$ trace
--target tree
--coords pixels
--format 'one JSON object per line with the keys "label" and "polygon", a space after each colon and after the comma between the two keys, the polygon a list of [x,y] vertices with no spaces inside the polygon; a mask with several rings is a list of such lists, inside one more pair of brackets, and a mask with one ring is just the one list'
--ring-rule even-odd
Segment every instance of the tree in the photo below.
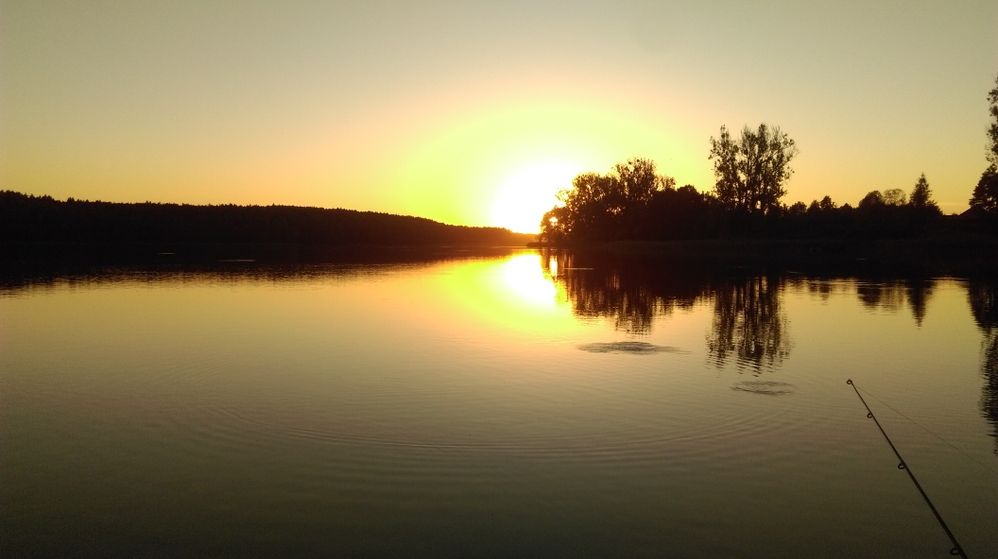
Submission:
{"label": "tree", "polygon": [[906,193],[901,189],[893,188],[883,191],[883,203],[888,206],[900,207],[906,205]]}
{"label": "tree", "polygon": [[973,191],[969,204],[973,208],[978,208],[992,214],[998,214],[998,167],[993,164],[985,170]]}
{"label": "tree", "polygon": [[857,208],[861,210],[869,210],[885,206],[884,198],[879,190],[874,190],[865,195],[859,202]]}
{"label": "tree", "polygon": [[718,200],[727,208],[765,214],[780,210],[779,200],[785,193],[782,185],[792,174],[790,162],[798,152],[794,141],[777,127],[770,127],[763,122],[755,132],[747,126],[742,129],[740,140],[733,139],[725,126],[721,126],[719,138],[711,137],[710,159],[714,161],[714,171],[716,178],[715,189]]}
{"label": "tree", "polygon": [[922,173],[913,188],[911,194],[909,201],[909,205],[914,208],[926,210],[925,209],[938,211],[938,205],[931,198],[931,190],[924,173]]}
{"label": "tree", "polygon": [[591,239],[607,240],[633,237],[636,233],[642,213],[656,193],[673,189],[675,182],[673,178],[658,175],[653,161],[641,158],[633,158],[624,163],[615,165],[612,172],[606,175],[591,172],[580,174],[573,179],[572,188],[561,192],[559,196],[562,205],[547,212],[541,222],[542,238],[549,241],[568,239],[582,240]]}
{"label": "tree", "polygon": [[617,187],[621,192],[625,205],[631,207],[648,202],[656,192],[674,188],[675,180],[671,177],[657,176],[655,164],[651,159],[633,158],[624,163],[619,163],[614,166],[614,170]]}
{"label": "tree", "polygon": [[541,232],[539,237],[542,242],[553,243],[564,241],[567,235],[565,229],[567,209],[563,206],[558,206],[553,208],[544,214],[541,221]]}
{"label": "tree", "polygon": [[969,201],[970,206],[994,214],[998,214],[998,77],[996,77],[996,86],[988,92],[989,113],[991,120],[988,131],[989,149],[986,157],[990,165],[984,172],[975,188]]}
{"label": "tree", "polygon": [[991,119],[988,131],[989,141],[990,144],[987,159],[993,167],[998,167],[998,76],[996,76],[996,83],[994,88],[990,90],[987,98],[989,103],[989,112]]}

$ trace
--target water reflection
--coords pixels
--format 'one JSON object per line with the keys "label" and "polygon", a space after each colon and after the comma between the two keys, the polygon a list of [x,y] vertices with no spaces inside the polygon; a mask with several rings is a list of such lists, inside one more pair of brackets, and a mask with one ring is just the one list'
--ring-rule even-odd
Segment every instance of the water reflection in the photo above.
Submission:
{"label": "water reflection", "polygon": [[736,358],[739,367],[752,367],[757,373],[764,367],[778,367],[790,353],[791,343],[788,331],[788,321],[781,307],[780,280],[774,276],[761,276],[731,282],[717,287],[714,293],[714,314],[712,328],[707,340],[708,353],[720,369],[733,354]]}
{"label": "water reflection", "polygon": [[645,334],[651,331],[654,316],[668,316],[677,309],[690,309],[708,293],[707,286],[701,276],[685,273],[648,263],[622,262],[614,263],[610,260],[564,252],[544,251],[541,260],[545,273],[556,282],[563,285],[575,314],[586,317],[613,317],[616,329],[635,334]]}
{"label": "water reflection", "polygon": [[[577,317],[612,317],[616,329],[631,334],[642,335],[650,333],[656,318],[667,316],[678,310],[689,310],[698,305],[709,305],[713,311],[705,343],[709,362],[720,369],[734,363],[737,370],[749,370],[755,375],[781,367],[794,347],[783,299],[786,290],[808,293],[825,303],[835,294],[847,295],[854,290],[859,303],[867,310],[890,313],[909,311],[915,324],[922,327],[938,281],[924,277],[873,280],[816,278],[784,273],[733,273],[729,270],[683,269],[642,259],[575,254],[562,252],[544,252],[541,261],[545,273],[564,293]],[[998,285],[989,280],[972,280],[965,284],[972,314],[981,334],[981,373],[985,380],[980,403],[982,413],[994,427],[995,450],[998,454]],[[589,352],[646,354],[676,349],[632,341],[583,345],[578,348]],[[732,390],[775,396],[794,393],[793,385],[772,381],[753,380],[736,383]]]}
{"label": "water reflection", "polygon": [[857,285],[857,295],[861,303],[870,310],[880,310],[890,312],[897,312],[905,305],[909,306],[917,325],[921,326],[924,319],[928,302],[934,289],[935,281],[927,278],[910,278],[903,280],[898,280],[863,282]]}
{"label": "water reflection", "polygon": [[971,280],[967,285],[970,308],[975,321],[982,333],[981,351],[982,355],[981,366],[981,371],[985,381],[982,391],[981,404],[982,412],[995,428],[995,453],[998,454],[998,287],[993,283],[976,280]]}
{"label": "water reflection", "polygon": [[706,342],[709,358],[718,368],[726,366],[733,358],[739,369],[750,368],[757,373],[766,368],[777,368],[789,354],[792,347],[786,315],[782,308],[780,293],[784,282],[776,275],[731,274],[703,268],[683,269],[638,259],[619,259],[561,252],[545,252],[541,260],[546,272],[554,281],[563,285],[575,313],[581,316],[612,317],[616,329],[632,334],[648,334],[655,318],[668,315],[677,310],[690,310],[699,303],[713,303],[713,320]]}
{"label": "water reflection", "polygon": [[818,297],[823,302],[827,302],[835,291],[837,284],[829,281],[813,280],[808,280],[806,284],[807,291],[811,294]]}

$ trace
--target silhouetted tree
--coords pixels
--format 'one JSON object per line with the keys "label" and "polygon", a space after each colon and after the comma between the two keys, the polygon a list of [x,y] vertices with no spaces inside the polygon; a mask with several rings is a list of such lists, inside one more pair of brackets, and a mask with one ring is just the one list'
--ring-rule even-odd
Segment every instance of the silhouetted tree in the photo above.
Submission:
{"label": "silhouetted tree", "polygon": [[985,170],[973,191],[969,204],[973,208],[977,208],[991,214],[998,214],[998,168],[993,164]]}
{"label": "silhouetted tree", "polygon": [[995,87],[988,92],[989,115],[991,120],[989,124],[988,134],[989,140],[989,151],[987,158],[992,167],[998,167],[998,75],[996,79]]}
{"label": "silhouetted tree", "polygon": [[674,178],[657,175],[654,162],[648,159],[635,158],[623,163],[615,165],[611,173],[604,175],[590,172],[581,174],[573,179],[572,188],[561,192],[559,196],[562,205],[546,213],[542,219],[542,239],[552,241],[562,239],[585,240],[608,240],[640,237],[641,221],[646,217],[646,207],[657,194],[674,188]]}
{"label": "silhouetted tree", "polygon": [[880,208],[886,205],[883,196],[879,190],[874,190],[865,195],[859,202],[857,208],[860,210],[871,210]]}
{"label": "silhouetted tree", "polygon": [[556,206],[544,214],[541,221],[541,231],[539,237],[540,241],[548,243],[559,243],[565,241],[567,237],[565,226],[567,218],[567,208],[563,206]]}
{"label": "silhouetted tree", "polygon": [[743,128],[740,140],[733,139],[725,126],[721,126],[719,138],[710,138],[711,146],[709,158],[714,161],[715,190],[718,200],[726,207],[751,213],[768,214],[778,210],[780,198],[786,193],[783,184],[792,174],[790,163],[798,151],[794,141],[777,127],[770,127],[763,122],[755,132],[747,126]]}
{"label": "silhouetted tree", "polygon": [[675,180],[671,177],[661,176],[656,173],[656,165],[651,159],[635,158],[629,160],[625,163],[619,163],[614,166],[614,178],[618,189],[622,191],[626,206],[633,207],[649,201],[656,192],[674,188]]}
{"label": "silhouetted tree", "polygon": [[996,77],[995,87],[989,91],[987,98],[990,121],[988,131],[988,152],[986,156],[989,166],[983,173],[972,194],[969,203],[972,209],[978,209],[993,215],[998,215],[998,77]]}
{"label": "silhouetted tree", "polygon": [[893,188],[884,191],[882,196],[884,205],[898,207],[904,206],[907,201],[907,197],[903,189]]}
{"label": "silhouetted tree", "polygon": [[934,210],[938,213],[938,207],[931,197],[931,190],[924,173],[922,173],[912,190],[909,203],[913,208],[925,210]]}

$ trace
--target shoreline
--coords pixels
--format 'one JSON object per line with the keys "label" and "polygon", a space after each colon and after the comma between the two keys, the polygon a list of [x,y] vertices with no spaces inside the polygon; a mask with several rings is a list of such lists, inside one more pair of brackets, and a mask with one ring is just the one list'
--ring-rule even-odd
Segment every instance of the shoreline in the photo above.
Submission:
{"label": "shoreline", "polygon": [[550,244],[534,242],[522,244],[466,243],[360,244],[246,243],[204,242],[198,243],[0,242],[0,261],[9,269],[60,266],[142,265],[167,266],[197,265],[215,262],[257,262],[262,264],[344,262],[399,262],[442,259],[461,256],[490,256],[514,250],[566,251],[612,261],[640,261],[704,269],[775,270],[841,274],[887,273],[972,276],[977,275],[998,275],[998,238],[987,236],[949,236],[872,240],[846,239],[716,239],[653,241],[624,241]]}
{"label": "shoreline", "polygon": [[543,251],[568,251],[610,258],[651,260],[707,267],[768,268],[800,268],[804,271],[835,271],[851,273],[894,271],[904,273],[921,273],[965,275],[998,274],[998,239],[986,236],[960,236],[870,240],[854,239],[722,239],[654,241],[623,241],[559,244],[529,243],[530,247]]}

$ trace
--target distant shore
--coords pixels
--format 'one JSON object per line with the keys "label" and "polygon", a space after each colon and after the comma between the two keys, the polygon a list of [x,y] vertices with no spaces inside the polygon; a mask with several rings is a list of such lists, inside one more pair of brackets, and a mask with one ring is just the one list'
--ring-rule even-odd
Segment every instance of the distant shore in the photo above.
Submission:
{"label": "distant shore", "polygon": [[274,258],[283,257],[322,258],[342,252],[358,252],[374,247],[383,252],[402,247],[451,247],[523,245],[536,237],[496,227],[477,227],[446,224],[419,217],[334,208],[278,206],[195,205],[159,203],[119,203],[68,199],[62,202],[47,196],[33,196],[11,191],[0,191],[0,258],[25,260],[55,257],[176,255],[185,257],[228,258]]}

